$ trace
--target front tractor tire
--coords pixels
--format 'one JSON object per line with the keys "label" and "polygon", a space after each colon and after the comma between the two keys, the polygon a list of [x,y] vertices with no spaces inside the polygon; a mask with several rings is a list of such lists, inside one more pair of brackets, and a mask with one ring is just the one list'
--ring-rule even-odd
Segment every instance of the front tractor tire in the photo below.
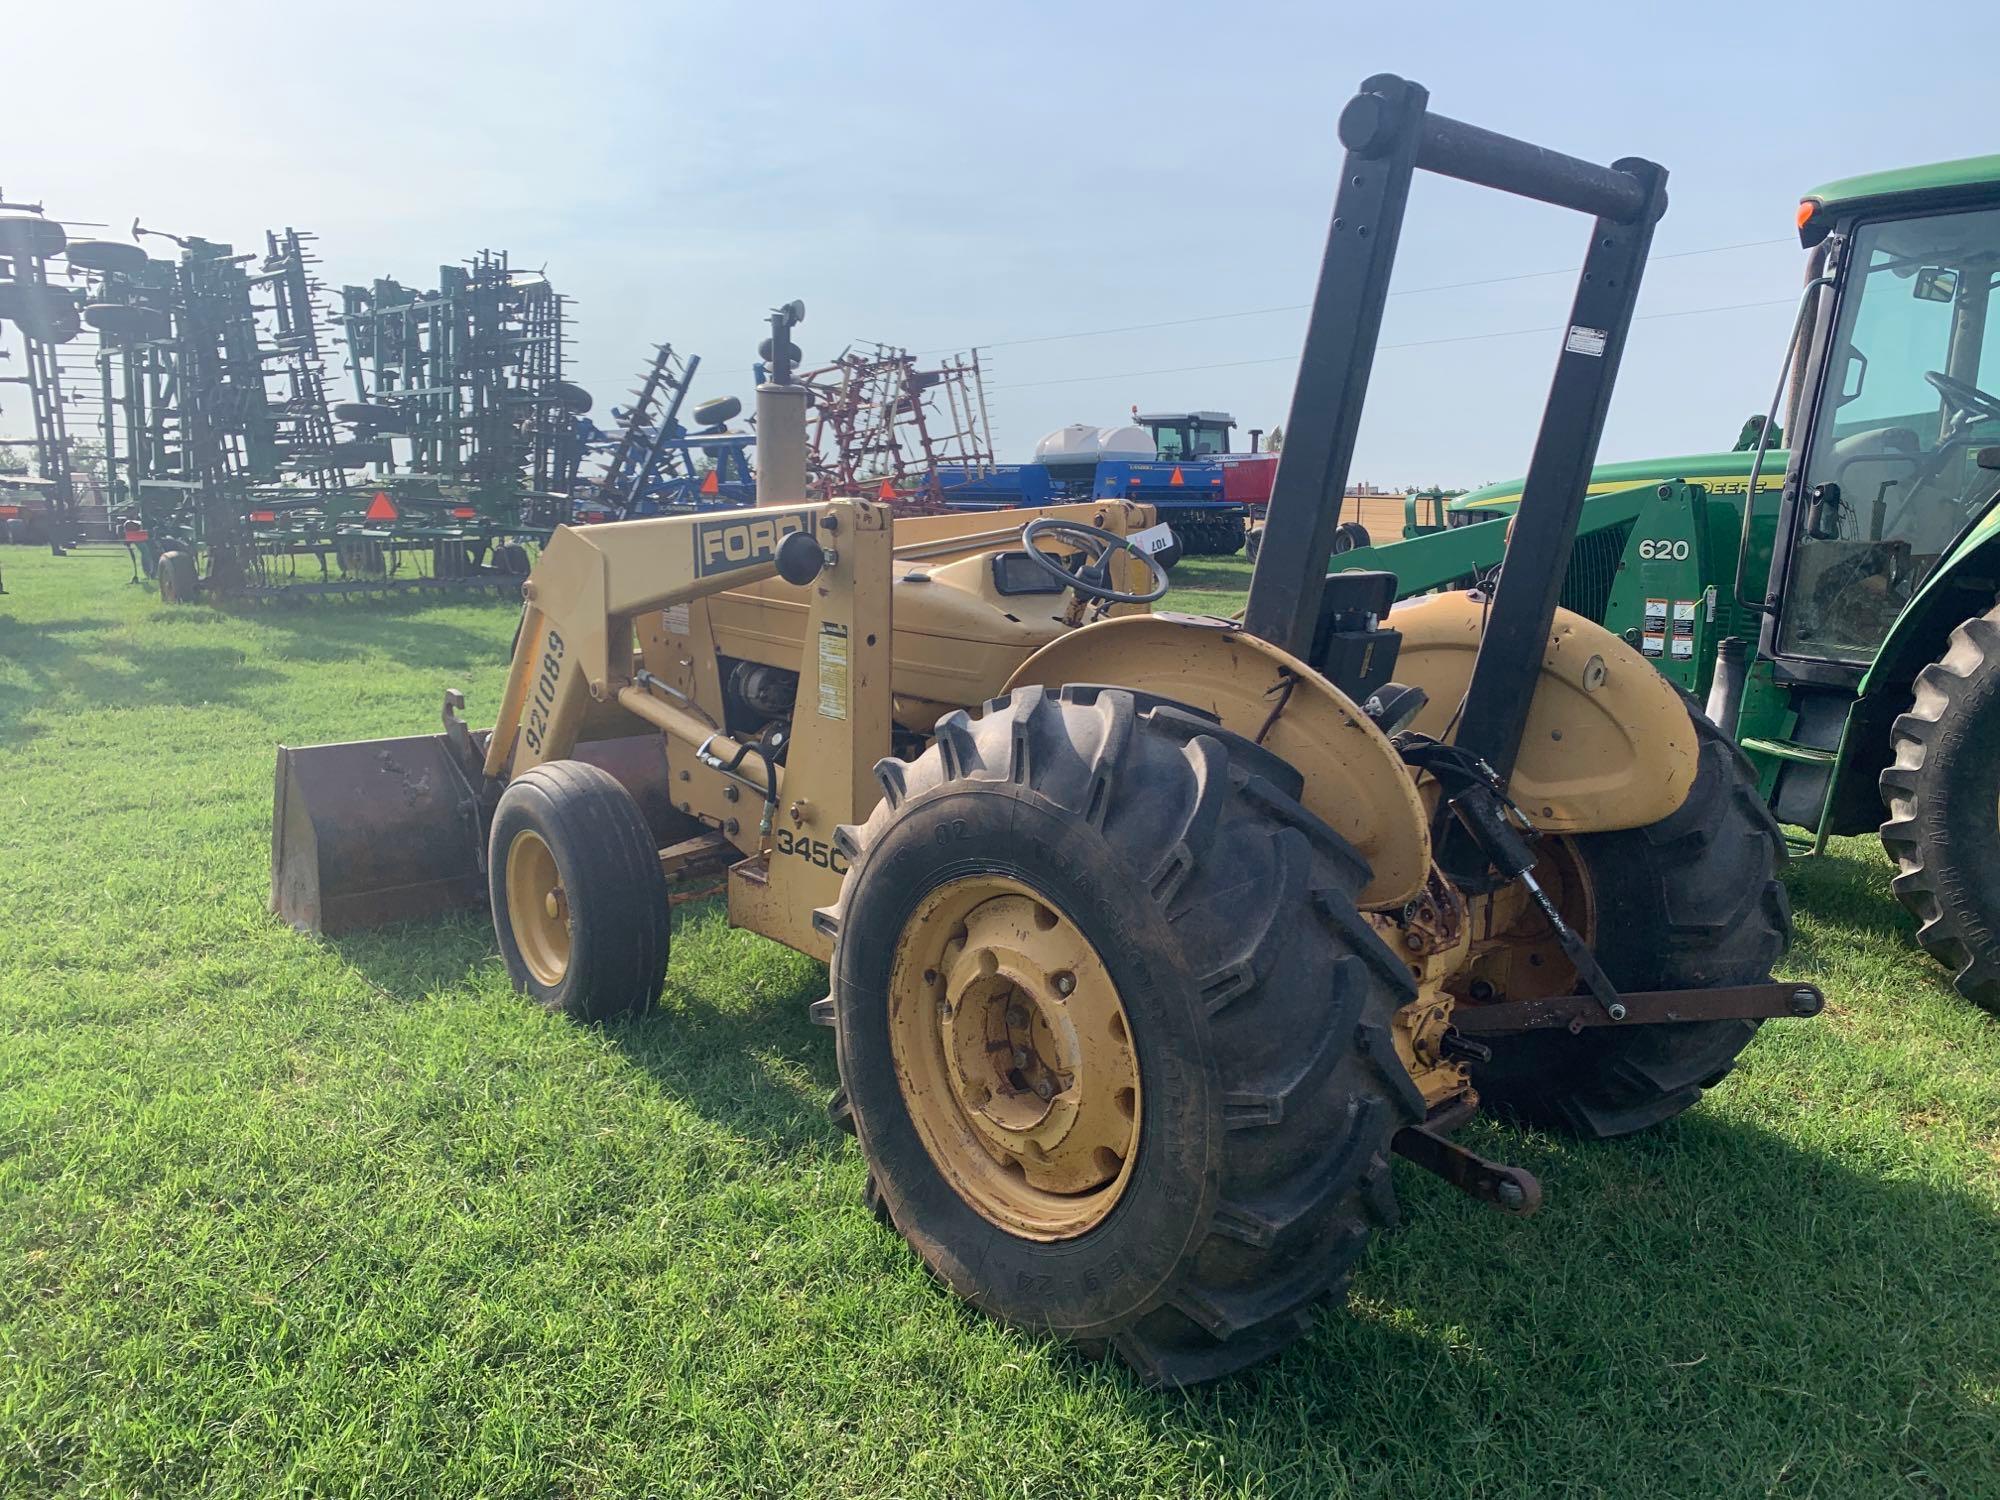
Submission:
{"label": "front tractor tire", "polygon": [[1219,1378],[1269,1357],[1301,1335],[1319,1298],[1343,1288],[1373,1229],[1395,1216],[1387,1153],[1395,1130],[1422,1117],[1424,1103],[1391,1046],[1390,1017],[1413,992],[1406,970],[1355,911],[1369,871],[1354,849],[1299,804],[1300,778],[1287,764],[1190,710],[1123,689],[1033,687],[939,722],[935,742],[913,762],[877,766],[884,796],[865,825],[840,835],[851,868],[833,911],[833,1011],[842,1088],[835,1114],[853,1126],[870,1171],[870,1199],[941,1279],[991,1316],[1121,1354],[1149,1383],[1178,1386]]}
{"label": "front tractor tire", "polygon": [[1956,990],[1982,1008],[2000,1015],[2000,607],[1954,628],[1945,656],[1917,674],[1912,705],[1892,726],[1893,761],[1879,779],[1888,819],[1879,828],[1882,845],[1898,871],[1891,884],[1896,896],[1918,921],[1917,942],[1949,972]]}
{"label": "front tractor tire", "polygon": [[[1689,707],[1700,751],[1696,780],[1680,810],[1645,828],[1577,836],[1565,841],[1590,891],[1592,950],[1615,987],[1629,991],[1714,987],[1765,982],[1790,942],[1790,902],[1777,874],[1786,856],[1782,835],[1759,793],[1748,763],[1710,719]],[[1521,1121],[1593,1139],[1610,1139],[1650,1128],[1682,1113],[1726,1076],[1759,1027],[1754,1020],[1724,1020],[1679,1024],[1591,1027],[1577,1033],[1546,1031],[1490,1038],[1494,1058],[1473,1068],[1473,1080],[1487,1107]]]}
{"label": "front tractor tire", "polygon": [[660,995],[668,960],[671,922],[669,892],[645,817],[629,791],[606,771],[577,761],[558,760],[533,768],[511,782],[498,800],[489,837],[488,874],[493,920],[501,955],[515,986],[548,1009],[590,1024],[650,1009]]}

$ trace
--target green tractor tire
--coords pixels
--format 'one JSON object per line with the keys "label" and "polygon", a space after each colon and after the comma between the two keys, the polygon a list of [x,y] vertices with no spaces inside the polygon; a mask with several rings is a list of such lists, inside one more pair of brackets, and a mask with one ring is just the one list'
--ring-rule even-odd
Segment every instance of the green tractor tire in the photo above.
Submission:
{"label": "green tractor tire", "polygon": [[1879,830],[1883,847],[1897,869],[1891,888],[1918,922],[1917,942],[1949,971],[1956,990],[1986,1010],[2000,1014],[2000,836],[2000,606],[1953,629],[1946,654],[1917,674],[1912,706],[1892,727],[1893,763],[1881,774],[1880,789],[1889,815]]}

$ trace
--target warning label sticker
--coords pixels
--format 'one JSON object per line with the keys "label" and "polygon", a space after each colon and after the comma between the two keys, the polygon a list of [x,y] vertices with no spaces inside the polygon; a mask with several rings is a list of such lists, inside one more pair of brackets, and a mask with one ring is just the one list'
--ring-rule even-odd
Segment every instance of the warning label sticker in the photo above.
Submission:
{"label": "warning label sticker", "polygon": [[844,721],[849,717],[849,682],[850,644],[848,627],[842,623],[827,621],[822,623],[818,643],[818,714],[824,719]]}
{"label": "warning label sticker", "polygon": [[1671,656],[1676,659],[1692,659],[1694,650],[1695,619],[1699,600],[1674,600],[1672,612],[1672,635]]}
{"label": "warning label sticker", "polygon": [[668,608],[662,611],[662,626],[668,633],[683,636],[688,635],[690,630],[689,607],[685,602]]}
{"label": "warning label sticker", "polygon": [[1608,340],[1608,331],[1579,325],[1571,325],[1568,330],[1565,347],[1567,351],[1600,358],[1604,353]]}
{"label": "warning label sticker", "polygon": [[1642,654],[1649,657],[1663,656],[1666,651],[1667,622],[1669,601],[1663,598],[1645,600],[1641,644]]}

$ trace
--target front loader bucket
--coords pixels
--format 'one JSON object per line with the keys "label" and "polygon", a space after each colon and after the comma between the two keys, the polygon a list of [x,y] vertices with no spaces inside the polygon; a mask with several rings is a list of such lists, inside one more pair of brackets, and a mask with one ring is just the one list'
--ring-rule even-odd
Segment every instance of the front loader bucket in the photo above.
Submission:
{"label": "front loader bucket", "polygon": [[[478,781],[445,734],[301,747],[278,747],[276,770],[270,909],[301,930],[329,935],[426,917],[486,903],[485,816]],[[578,744],[573,758],[606,770],[630,790],[661,848],[701,830],[672,803],[663,738],[651,733]],[[484,734],[472,737],[475,749],[483,749]]]}
{"label": "front loader bucket", "polygon": [[429,916],[484,902],[483,830],[476,792],[443,734],[277,749],[270,909],[301,930],[330,935]]}

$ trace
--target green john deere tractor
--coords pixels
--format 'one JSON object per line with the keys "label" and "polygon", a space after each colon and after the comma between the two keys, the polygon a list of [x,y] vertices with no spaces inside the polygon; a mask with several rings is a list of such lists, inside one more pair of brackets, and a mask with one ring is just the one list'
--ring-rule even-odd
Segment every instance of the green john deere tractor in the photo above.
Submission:
{"label": "green john deere tractor", "polygon": [[[1805,196],[1797,220],[1807,258],[1805,291],[1767,417],[1746,427],[1747,450],[1602,466],[1594,472],[1561,602],[1618,630],[1667,676],[1706,701],[1758,770],[1762,793],[1801,849],[1820,850],[1828,837],[1876,828],[1897,871],[1893,890],[1918,921],[1918,938],[1969,999],[2000,1014],[2000,445],[2000,155],[1836,181]],[[1476,577],[1500,558],[1509,516],[1520,485],[1475,490],[1455,503],[1452,529],[1342,556],[1341,567],[1393,570],[1405,595]]]}

